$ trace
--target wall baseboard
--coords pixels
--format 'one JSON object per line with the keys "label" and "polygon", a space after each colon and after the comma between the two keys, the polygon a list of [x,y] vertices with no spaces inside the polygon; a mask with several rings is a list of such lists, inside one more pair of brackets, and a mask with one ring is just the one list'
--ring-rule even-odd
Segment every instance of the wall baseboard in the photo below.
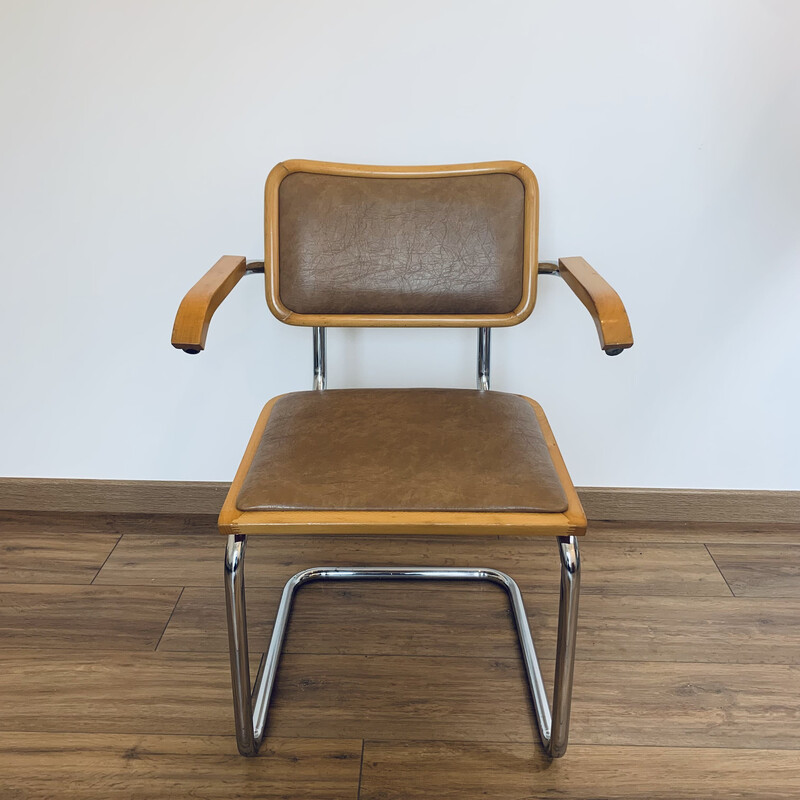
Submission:
{"label": "wall baseboard", "polygon": [[229,487],[228,483],[218,482],[141,481],[111,480],[19,478],[0,478],[0,509],[10,511],[85,512],[131,514],[218,514]]}
{"label": "wall baseboard", "polygon": [[800,529],[800,491],[737,490],[579,487],[578,492],[588,517],[594,520],[680,522],[713,522],[743,524],[762,524],[797,525]]}
{"label": "wall baseboard", "polygon": [[[136,481],[23,478],[0,478],[0,510],[11,511],[78,512],[130,514],[218,514],[230,484],[223,482]],[[710,522],[800,525],[800,491],[733,490],[579,487],[578,491],[588,517],[593,520],[679,522]]]}

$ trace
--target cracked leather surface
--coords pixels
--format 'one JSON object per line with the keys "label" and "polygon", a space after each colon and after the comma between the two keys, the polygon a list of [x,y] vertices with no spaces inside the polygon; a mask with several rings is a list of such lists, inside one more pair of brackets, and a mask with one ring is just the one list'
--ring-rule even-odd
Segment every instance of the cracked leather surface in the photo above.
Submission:
{"label": "cracked leather surface", "polygon": [[533,408],[523,397],[511,394],[452,389],[356,389],[298,392],[279,398],[273,409],[236,503],[240,510],[358,510],[563,512],[568,504]]}
{"label": "cracked leather surface", "polygon": [[279,289],[282,303],[293,312],[311,314],[357,314],[374,313],[417,314],[496,314],[512,312],[521,302],[523,276],[524,184],[511,173],[417,179],[388,179],[321,175],[297,172],[286,176],[279,188]]}

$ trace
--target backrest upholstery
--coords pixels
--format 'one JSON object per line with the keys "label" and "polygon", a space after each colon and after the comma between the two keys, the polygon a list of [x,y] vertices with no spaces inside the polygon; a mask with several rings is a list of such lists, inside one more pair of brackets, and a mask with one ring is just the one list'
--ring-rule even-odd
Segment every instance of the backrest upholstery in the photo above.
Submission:
{"label": "backrest upholstery", "polygon": [[265,257],[268,303],[275,316],[289,324],[328,326],[492,326],[517,324],[526,318],[534,306],[537,257],[538,189],[532,171],[516,161],[437,167],[373,167],[290,160],[276,166],[268,177],[265,194]]}

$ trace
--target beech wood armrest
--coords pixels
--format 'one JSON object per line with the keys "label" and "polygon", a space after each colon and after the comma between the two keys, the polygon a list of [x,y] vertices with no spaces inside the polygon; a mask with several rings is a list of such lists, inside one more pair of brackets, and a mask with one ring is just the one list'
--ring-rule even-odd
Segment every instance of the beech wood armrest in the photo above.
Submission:
{"label": "beech wood armrest", "polygon": [[227,255],[220,258],[216,263],[189,291],[183,299],[178,310],[172,332],[172,345],[190,354],[196,354],[203,350],[211,318],[218,307],[247,271],[246,257],[240,256],[231,256]]}
{"label": "beech wood armrest", "polygon": [[[602,348],[608,355],[617,355],[633,345],[633,337],[628,317],[624,306],[618,294],[582,257],[568,257],[558,259],[558,273],[564,280],[589,311],[595,323]],[[557,271],[547,264],[542,264],[539,271],[544,273]]]}

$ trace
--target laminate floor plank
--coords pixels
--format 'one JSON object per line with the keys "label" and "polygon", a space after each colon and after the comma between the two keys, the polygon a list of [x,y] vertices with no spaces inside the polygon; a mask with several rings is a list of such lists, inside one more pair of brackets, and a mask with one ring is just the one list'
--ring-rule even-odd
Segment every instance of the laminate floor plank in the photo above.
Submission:
{"label": "laminate floor plank", "polygon": [[587,746],[571,745],[564,759],[549,761],[540,749],[514,743],[411,742],[365,742],[365,747],[360,800],[484,800],[488,797],[506,800],[532,800],[557,797],[573,800],[670,800],[690,798],[713,800],[794,800],[800,787],[800,752],[792,751],[691,748]]}
{"label": "laminate floor plank", "polygon": [[34,585],[0,584],[0,648],[36,647],[41,648],[151,650],[155,649],[180,595],[180,588],[161,587],[54,585],[38,584]]}
{"label": "laminate floor plank", "polygon": [[[800,796],[800,545],[792,528],[722,524],[596,523],[582,542],[583,578],[570,748],[564,760],[544,759],[505,592],[490,584],[375,582],[307,585],[297,594],[260,758],[244,759],[235,748],[221,568],[224,544],[210,516],[0,514],[0,798],[330,798],[381,800],[428,798],[698,798],[787,798]],[[491,566],[508,572],[521,583],[548,690],[552,688],[559,572],[555,542],[521,537],[284,537],[251,537],[246,555],[252,674],[266,645],[283,582],[298,570],[317,565]]]}
{"label": "laminate floor plank", "polygon": [[[468,651],[460,658],[286,654],[281,662],[266,735],[299,738],[493,741],[536,741],[535,724],[520,659],[472,658]],[[581,744],[800,749],[800,719],[796,689],[800,682],[800,668],[783,666],[652,663],[577,662],[571,742]],[[0,730],[96,733],[180,734],[191,731],[208,735],[233,733],[228,657],[220,654],[94,652],[90,654],[59,651],[56,659],[33,651],[0,651]],[[547,684],[552,673],[553,662],[542,662]]]}
{"label": "laminate floor plank", "polygon": [[[233,734],[233,725],[229,662],[226,654],[174,654],[151,652],[102,651],[87,652],[39,650],[0,651],[0,731],[32,731],[83,733],[184,734],[188,732],[208,735]],[[251,658],[253,675],[258,663],[258,653]]]}
{"label": "laminate floor plank", "polygon": [[237,753],[232,737],[170,736],[0,733],[0,795],[6,800],[137,800],[172,800],[176,798],[205,798],[209,800],[306,798],[310,800],[357,800],[362,742],[327,739],[273,739],[265,745],[257,758],[243,758]]}
{"label": "laminate floor plank", "polygon": [[[309,584],[297,593],[284,647],[284,652],[334,654],[459,656],[467,646],[475,656],[515,658],[520,651],[505,592],[496,586],[449,583],[406,584],[370,582],[347,585]],[[692,597],[585,595],[581,598],[577,654],[579,660],[663,661],[800,664],[800,638],[797,634],[800,599],[709,597],[700,601]],[[188,587],[184,590],[158,647],[161,651],[228,652],[223,588]],[[537,651],[544,657],[555,656],[558,597],[555,592],[523,595]],[[269,637],[280,597],[279,587],[248,589],[248,621],[251,649],[263,649]]]}
{"label": "laminate floor plank", "polygon": [[656,662],[580,662],[576,664],[572,733],[574,743],[613,745],[636,745],[698,748],[709,747],[800,750],[800,707],[796,687],[800,686],[800,667],[792,665],[724,664]]}
{"label": "laminate floor plank", "polygon": [[[289,654],[283,664],[278,688],[268,730],[278,736],[305,736],[325,730],[333,738],[395,739],[402,740],[534,741],[536,737],[529,695],[519,659],[442,658],[389,656],[330,656]],[[774,749],[800,749],[800,716],[795,688],[800,684],[800,668],[793,666],[727,665],[713,664],[598,662],[577,662],[570,738],[574,744],[635,745],[687,747],[736,747]],[[541,664],[548,686],[554,663],[544,660]]]}
{"label": "laminate floor plank", "polygon": [[[800,619],[800,600],[777,600],[769,598],[708,597],[704,598],[657,596],[598,596],[586,595],[581,598],[577,652],[580,660],[663,661],[734,664],[800,664],[800,638],[797,634],[797,624]],[[553,608],[544,637],[554,653],[556,630],[555,606]]]}
{"label": "laminate floor plank", "polygon": [[35,535],[16,533],[1,533],[0,538],[0,583],[17,583],[90,584],[117,543],[119,537],[97,534],[89,534],[73,537],[52,531]]}
{"label": "laminate floor plank", "polygon": [[[487,585],[417,583],[413,585],[393,583],[361,582],[347,586],[318,583],[305,586],[296,594],[283,652],[380,655],[395,654],[452,656],[463,654],[465,645],[482,657],[515,657],[518,653],[517,638],[506,595],[500,587]],[[227,652],[228,647],[223,588],[188,587],[184,591],[159,646],[159,651],[200,652]],[[280,587],[257,587],[248,590],[247,613],[250,649],[265,650],[281,595]],[[529,605],[530,622],[535,626],[539,618],[549,629],[552,602],[549,595],[531,595]]]}
{"label": "laminate floor plank", "polygon": [[[522,537],[437,537],[253,536],[248,540],[246,568],[248,586],[280,586],[296,571],[312,566],[398,565],[405,566],[487,566],[509,572],[524,590],[558,591],[559,567],[555,542]],[[686,544],[594,542],[582,542],[582,593],[706,596],[730,596],[730,591],[704,545],[693,543]],[[125,535],[94,581],[99,584],[218,586],[222,580],[223,540],[206,537]]]}
{"label": "laminate floor plank", "polygon": [[[285,654],[279,672],[267,736],[301,738],[364,738],[360,736],[341,736],[335,731],[361,729],[391,737],[393,721],[406,720],[397,730],[402,736],[411,725],[427,731],[430,716],[450,718],[461,730],[460,738],[514,738],[532,741],[534,722],[519,659],[491,661],[487,659],[387,658],[340,656],[299,656]],[[0,651],[0,731],[57,731],[89,733],[181,734],[190,731],[206,734],[233,734],[228,655],[216,654],[95,652],[90,654],[59,651],[57,658],[43,658],[41,652],[30,651]],[[503,724],[483,722],[499,704],[514,718],[514,734],[506,735]],[[321,699],[339,704],[337,709],[317,708]],[[253,674],[259,657],[252,653],[251,664]],[[449,711],[448,703],[455,698],[459,708]],[[300,732],[302,727],[316,732],[310,737]],[[450,726],[439,720],[440,733]]]}
{"label": "laminate floor plank", "polygon": [[770,548],[759,548],[741,545],[712,545],[708,548],[718,567],[737,597],[775,597],[800,598],[800,541],[795,543],[776,545]]}

